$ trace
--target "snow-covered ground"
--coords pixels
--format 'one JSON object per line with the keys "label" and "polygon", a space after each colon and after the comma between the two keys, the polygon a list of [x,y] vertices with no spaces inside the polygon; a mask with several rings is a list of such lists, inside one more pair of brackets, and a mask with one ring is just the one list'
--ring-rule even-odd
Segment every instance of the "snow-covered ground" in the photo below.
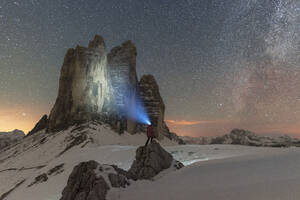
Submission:
{"label": "snow-covered ground", "polygon": [[[156,181],[144,181],[132,182],[131,186],[120,190],[113,189],[109,191],[108,199],[131,199],[165,199],[228,199],[232,200],[237,199],[282,199],[299,199],[300,193],[298,189],[300,185],[300,149],[296,148],[264,148],[230,145],[177,145],[172,141],[165,139],[159,143],[178,160],[188,166],[180,170],[158,177]],[[137,147],[145,144],[146,136],[142,134],[132,135],[126,133],[120,136],[107,127],[89,123],[86,127],[78,128],[72,127],[68,130],[49,135],[42,133],[25,138],[23,142],[0,153],[0,195],[5,193],[16,187],[12,192],[8,193],[4,199],[11,200],[58,200],[72,170],[74,166],[83,161],[94,160],[102,164],[115,164],[124,169],[128,169],[133,161]],[[66,150],[67,146],[80,134],[87,134],[87,140]],[[48,179],[44,182],[38,182],[30,186],[38,175],[46,174]],[[60,170],[51,173],[55,167],[63,165]]]}
{"label": "snow-covered ground", "polygon": [[290,148],[288,149],[261,149],[257,151],[253,151],[254,154],[217,160],[213,160],[195,163],[176,172],[172,172],[153,182],[145,181],[133,183],[131,187],[110,193],[110,199],[135,200],[141,199],[146,200],[160,199],[169,200],[203,199],[208,200],[300,200],[300,150],[296,148]]}

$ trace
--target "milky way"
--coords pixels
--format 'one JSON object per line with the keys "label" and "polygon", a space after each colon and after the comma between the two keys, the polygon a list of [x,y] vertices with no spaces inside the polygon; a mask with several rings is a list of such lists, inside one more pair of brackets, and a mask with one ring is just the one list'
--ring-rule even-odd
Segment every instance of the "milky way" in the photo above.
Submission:
{"label": "milky way", "polygon": [[66,50],[79,44],[86,46],[89,40],[97,33],[103,36],[109,49],[129,39],[135,43],[138,51],[137,62],[138,75],[152,73],[156,78],[160,87],[160,91],[166,105],[166,118],[172,131],[182,134],[197,136],[204,135],[218,135],[226,133],[235,127],[247,129],[262,133],[286,133],[300,136],[300,0],[294,0],[182,0],[150,1],[128,0],[120,1],[76,0],[72,1],[48,0],[41,1],[1,0],[0,8],[0,130],[19,128],[28,131],[44,113],[49,113],[57,94],[59,73]]}

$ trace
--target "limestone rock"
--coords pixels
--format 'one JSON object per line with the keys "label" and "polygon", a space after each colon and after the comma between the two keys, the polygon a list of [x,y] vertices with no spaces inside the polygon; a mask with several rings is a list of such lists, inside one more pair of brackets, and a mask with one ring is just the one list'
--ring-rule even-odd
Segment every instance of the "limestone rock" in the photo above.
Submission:
{"label": "limestone rock", "polygon": [[129,185],[130,185],[130,183],[126,177],[122,175],[118,174],[110,173],[109,172],[108,177],[112,187],[119,188],[121,187],[124,188]]}
{"label": "limestone rock", "polygon": [[163,149],[157,142],[153,141],[152,143],[147,146],[142,146],[137,149],[136,154],[136,158],[131,167],[128,171],[132,179],[136,180],[141,179],[151,179],[162,171],[169,168],[173,165],[176,169],[180,169],[183,165],[183,164],[173,159],[172,155]]}
{"label": "limestone rock", "polygon": [[102,165],[94,161],[89,161],[87,162],[83,162],[75,166],[68,180],[67,185],[62,192],[62,196],[60,200],[105,200],[108,191],[112,187],[120,188],[121,187],[127,187],[130,183],[126,176],[122,175],[125,171],[114,166],[108,165]]}
{"label": "limestone rock", "polygon": [[98,35],[96,35],[93,40],[89,42],[88,48],[92,48],[103,49],[101,50],[106,51],[106,47],[103,37],[102,37]]}
{"label": "limestone rock", "polygon": [[25,137],[25,133],[23,131],[19,130],[15,129],[17,130],[15,130],[11,132],[0,132],[0,150],[6,147],[14,144],[21,140]]}
{"label": "limestone rock", "polygon": [[143,101],[148,114],[152,123],[156,137],[159,138],[159,139],[163,137],[164,132],[168,131],[168,129],[166,129],[166,124],[164,123],[164,119],[165,105],[159,91],[159,88],[153,75],[145,75],[140,78],[139,85],[140,95]]}
{"label": "limestone rock", "polygon": [[125,41],[122,45],[113,48],[108,55],[108,69],[111,81],[113,99],[111,101],[111,106],[114,110],[114,114],[121,118],[125,116],[126,117],[123,121],[121,125],[124,129],[131,133],[135,133],[136,124],[134,120],[130,119],[130,113],[128,112],[128,108],[132,108],[136,106],[137,84],[136,63],[136,59],[137,53],[135,45],[130,41]]}
{"label": "limestone rock", "polygon": [[95,171],[98,165],[98,163],[94,161],[88,161],[90,162],[85,162],[81,163],[74,168],[68,180],[67,185],[64,189],[62,193],[62,196],[60,200],[105,200],[105,197],[109,188],[108,184],[106,182],[103,177],[97,177]]}
{"label": "limestone rock", "polygon": [[32,130],[28,132],[27,136],[33,135],[35,133],[46,128],[47,128],[48,124],[48,116],[46,115],[44,115],[38,122]]}
{"label": "limestone rock", "polygon": [[104,107],[105,102],[109,102],[109,86],[107,70],[107,61],[106,50],[103,38],[100,36],[95,36],[94,40],[91,41],[88,48],[79,46],[74,49],[69,49],[65,57],[60,76],[58,96],[49,116],[49,121],[48,130],[55,131],[67,128],[67,127],[76,123],[80,123],[100,118]]}

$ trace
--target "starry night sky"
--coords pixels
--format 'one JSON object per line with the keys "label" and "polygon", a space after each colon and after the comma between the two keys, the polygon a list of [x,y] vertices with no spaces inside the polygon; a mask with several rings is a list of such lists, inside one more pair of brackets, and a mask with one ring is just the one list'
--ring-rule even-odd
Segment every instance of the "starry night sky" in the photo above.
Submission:
{"label": "starry night sky", "polygon": [[67,49],[79,45],[86,46],[96,33],[104,37],[108,50],[128,39],[135,43],[138,51],[137,64],[138,75],[152,73],[157,80],[166,106],[166,119],[171,129],[181,135],[203,136],[226,134],[234,127],[247,129],[261,133],[286,133],[300,137],[300,0],[294,0],[144,0],[102,0],[0,0],[0,132],[17,128],[26,131],[30,130],[43,114],[48,114],[56,99],[60,69]]}

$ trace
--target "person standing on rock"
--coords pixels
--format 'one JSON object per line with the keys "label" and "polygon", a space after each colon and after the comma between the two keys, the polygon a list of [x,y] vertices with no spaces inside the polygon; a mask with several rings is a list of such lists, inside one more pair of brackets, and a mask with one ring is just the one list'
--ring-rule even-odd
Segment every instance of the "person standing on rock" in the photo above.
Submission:
{"label": "person standing on rock", "polygon": [[147,128],[147,136],[148,138],[146,142],[145,146],[147,146],[149,142],[149,140],[151,144],[154,137],[155,137],[154,134],[152,124],[150,124]]}

